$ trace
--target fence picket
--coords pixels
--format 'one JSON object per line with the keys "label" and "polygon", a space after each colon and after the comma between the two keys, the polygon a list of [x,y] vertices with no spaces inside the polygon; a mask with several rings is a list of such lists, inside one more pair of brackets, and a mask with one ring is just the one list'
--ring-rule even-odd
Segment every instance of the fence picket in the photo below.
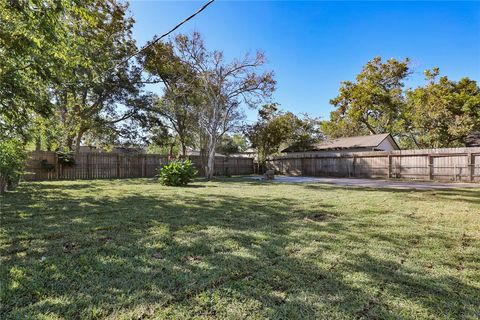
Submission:
{"label": "fence picket", "polygon": [[[55,180],[94,179],[154,177],[157,173],[158,169],[169,162],[168,156],[157,154],[147,154],[137,155],[110,153],[81,153],[74,156],[75,160],[75,165],[71,166],[62,165],[59,161],[56,153],[47,151],[36,151],[29,153],[24,179],[28,181]],[[228,160],[218,156],[215,162],[216,167],[215,172],[218,176],[226,173],[243,175],[254,174],[254,169],[253,158],[232,158]],[[201,166],[200,156],[188,156],[199,172],[199,175],[203,175],[204,170]],[[51,171],[47,171],[46,163],[52,165]]]}
{"label": "fence picket", "polygon": [[394,178],[432,180],[444,180],[459,181],[480,182],[480,148],[444,148],[442,149],[405,150],[398,150],[387,152],[382,151],[347,153],[294,153],[272,158],[267,161],[267,169],[274,169],[277,173],[289,175],[328,176],[347,177]]}

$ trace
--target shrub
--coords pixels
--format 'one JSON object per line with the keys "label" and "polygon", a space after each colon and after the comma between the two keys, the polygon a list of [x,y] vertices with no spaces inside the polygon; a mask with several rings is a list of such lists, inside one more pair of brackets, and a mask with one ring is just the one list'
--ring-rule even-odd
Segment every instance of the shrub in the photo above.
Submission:
{"label": "shrub", "polygon": [[176,160],[162,167],[159,171],[158,177],[162,184],[168,186],[184,186],[191,182],[193,178],[197,175],[197,171],[194,167],[190,160],[180,161],[181,160]]}
{"label": "shrub", "polygon": [[20,141],[13,139],[6,140],[0,141],[0,194],[6,191],[7,187],[11,189],[17,185],[23,171],[25,163],[26,158],[26,154],[22,145]]}
{"label": "shrub", "polygon": [[75,162],[74,153],[70,151],[57,151],[58,158],[58,162],[63,165],[66,166],[74,166],[75,164]]}

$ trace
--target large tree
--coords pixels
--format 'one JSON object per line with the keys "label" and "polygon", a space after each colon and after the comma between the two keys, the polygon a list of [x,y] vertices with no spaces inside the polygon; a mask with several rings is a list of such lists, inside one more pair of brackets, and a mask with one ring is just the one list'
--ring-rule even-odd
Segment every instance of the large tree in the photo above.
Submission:
{"label": "large tree", "polygon": [[298,151],[303,151],[308,149],[311,144],[319,141],[322,137],[318,124],[318,119],[312,118],[306,116],[302,119],[290,112],[282,112],[278,109],[278,105],[276,103],[265,105],[259,110],[259,118],[257,122],[246,127],[246,133],[253,146],[257,149],[259,163],[264,164],[267,158],[272,155],[279,153],[281,149],[289,146]]}
{"label": "large tree", "polygon": [[57,122],[63,135],[60,142],[61,146],[65,148],[78,150],[83,137],[88,132],[96,131],[115,130],[115,125],[133,116],[141,107],[150,102],[148,96],[143,93],[142,69],[130,60],[125,59],[136,52],[137,48],[131,34],[133,19],[127,15],[127,5],[113,0],[97,1],[95,14],[87,22],[72,26],[69,38],[70,55],[78,57],[76,63],[64,67],[62,82],[52,87],[52,99],[55,105]]}
{"label": "large tree", "polygon": [[198,128],[198,121],[194,106],[201,103],[200,99],[198,78],[193,68],[187,63],[181,60],[178,53],[175,50],[175,44],[171,42],[156,42],[147,46],[147,49],[143,51],[141,58],[142,63],[145,69],[153,78],[150,80],[163,84],[163,96],[156,99],[156,102],[152,105],[146,107],[142,116],[150,123],[154,125],[149,128],[150,133],[164,133],[164,130],[159,130],[159,123],[176,135],[181,146],[182,154],[185,157],[187,145],[191,145]]}
{"label": "large tree", "polygon": [[5,1],[0,4],[0,103],[0,131],[2,135],[19,136],[26,142],[34,137],[46,136],[53,131],[57,134],[55,144],[69,149],[78,147],[85,133],[110,128],[131,116],[138,105],[146,103],[146,97],[141,94],[142,80],[142,70],[126,59],[137,50],[131,35],[133,20],[126,14],[128,6],[115,0],[89,1],[54,0],[33,1]]}
{"label": "large tree", "polygon": [[404,114],[405,124],[405,135],[411,147],[426,148],[435,148],[464,146],[469,135],[476,131],[480,130],[480,89],[476,82],[468,78],[463,78],[457,82],[449,79],[445,76],[440,77],[439,68],[425,71],[427,85],[408,91],[408,103]]}
{"label": "large tree", "polygon": [[399,61],[391,58],[383,63],[381,57],[376,57],[365,65],[354,81],[348,81],[342,82],[339,95],[329,102],[336,108],[331,113],[329,121],[324,122],[323,129],[328,136],[335,137],[370,134],[389,133],[396,135],[401,131],[401,116],[405,103],[405,96],[403,91],[404,81],[409,74],[409,59]]}
{"label": "large tree", "polygon": [[31,118],[36,115],[47,116],[52,111],[53,105],[49,94],[52,84],[60,83],[65,66],[77,63],[77,57],[70,55],[70,49],[68,40],[71,26],[87,23],[95,13],[96,8],[92,5],[93,1],[51,0],[31,0],[29,1],[0,1],[0,138],[13,137],[22,139],[24,143],[31,139],[32,123]]}
{"label": "large tree", "polygon": [[85,22],[93,16],[89,0],[81,2],[66,0],[30,0],[28,1],[0,1],[0,194],[4,191],[7,184],[14,185],[21,175],[25,157],[25,146],[33,137],[39,127],[44,127],[49,124],[43,120],[52,113],[53,106],[50,94],[51,86],[59,82],[65,65],[75,60],[70,56],[67,39],[70,26],[74,20]]}
{"label": "large tree", "polygon": [[206,170],[206,178],[212,179],[214,171],[214,163],[217,141],[227,132],[235,129],[243,115],[241,105],[254,106],[270,96],[276,85],[272,72],[259,72],[260,68],[265,64],[265,56],[259,52],[254,56],[246,55],[242,58],[227,62],[221,51],[211,51],[207,50],[199,33],[194,32],[191,36],[178,35],[175,40],[180,59],[189,65],[197,75],[199,91],[202,98],[200,103],[194,106],[198,119],[199,126],[202,130],[201,134],[205,139],[205,148],[207,156]]}
{"label": "large tree", "polygon": [[245,151],[247,148],[248,141],[244,135],[236,133],[232,135],[227,134],[220,138],[217,144],[217,150],[218,152],[227,156]]}

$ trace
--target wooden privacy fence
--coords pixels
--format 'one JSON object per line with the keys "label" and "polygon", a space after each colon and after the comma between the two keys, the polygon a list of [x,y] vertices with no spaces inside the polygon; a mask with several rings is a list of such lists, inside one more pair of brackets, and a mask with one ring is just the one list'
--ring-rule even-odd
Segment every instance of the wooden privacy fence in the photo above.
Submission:
{"label": "wooden privacy fence", "polygon": [[372,178],[438,180],[443,181],[457,181],[480,182],[480,148],[446,148],[442,149],[404,150],[398,150],[387,152],[382,151],[347,153],[296,153],[275,157],[267,161],[267,169],[273,169],[278,173],[288,175],[319,176],[346,177],[363,177]]}
{"label": "wooden privacy fence", "polygon": [[[25,180],[30,181],[53,180],[96,179],[125,178],[153,177],[158,173],[158,169],[169,162],[168,156],[156,154],[129,154],[107,153],[81,153],[74,156],[75,163],[72,165],[62,165],[59,160],[58,156],[55,152],[37,151],[29,154],[27,162]],[[216,157],[215,162],[215,175],[239,175],[252,174],[254,169],[253,160],[249,158],[234,158]],[[201,164],[200,156],[188,156],[198,170],[200,175],[204,175],[204,169]]]}

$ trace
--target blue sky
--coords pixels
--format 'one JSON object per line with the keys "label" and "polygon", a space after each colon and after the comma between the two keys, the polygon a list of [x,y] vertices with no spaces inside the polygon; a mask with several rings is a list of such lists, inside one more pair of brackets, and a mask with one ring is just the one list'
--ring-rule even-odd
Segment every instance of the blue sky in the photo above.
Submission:
{"label": "blue sky", "polygon": [[[464,76],[480,81],[480,2],[414,2],[410,1],[400,2],[288,1],[217,1],[181,28],[180,32],[199,31],[203,36],[209,49],[222,49],[228,59],[259,49],[265,52],[268,60],[267,68],[274,71],[278,83],[274,100],[281,104],[282,109],[300,113],[307,113],[327,119],[332,108],[328,101],[337,95],[341,80],[352,80],[367,61],[376,56],[401,59],[409,57],[415,72],[406,83],[409,88],[423,83],[423,70],[436,66],[440,67],[441,73],[457,80]],[[134,1],[130,2],[130,10],[136,21],[134,35],[140,46],[157,34],[162,34],[201,6],[203,1]],[[247,119],[251,121],[256,119],[256,111],[247,110]]]}

